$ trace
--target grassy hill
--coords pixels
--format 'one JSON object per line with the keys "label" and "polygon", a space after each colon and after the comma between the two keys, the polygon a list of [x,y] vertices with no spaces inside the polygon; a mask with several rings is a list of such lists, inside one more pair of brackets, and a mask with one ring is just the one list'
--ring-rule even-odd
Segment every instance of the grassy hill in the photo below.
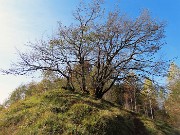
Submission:
{"label": "grassy hill", "polygon": [[13,104],[9,107],[4,109],[0,112],[0,135],[59,135],[57,134],[68,135],[72,134],[75,135],[138,135],[177,135],[180,133],[168,125],[162,122],[155,122],[149,119],[129,111],[121,109],[120,106],[115,105],[103,100],[96,100],[88,96],[63,90],[52,90],[41,94],[30,97]]}

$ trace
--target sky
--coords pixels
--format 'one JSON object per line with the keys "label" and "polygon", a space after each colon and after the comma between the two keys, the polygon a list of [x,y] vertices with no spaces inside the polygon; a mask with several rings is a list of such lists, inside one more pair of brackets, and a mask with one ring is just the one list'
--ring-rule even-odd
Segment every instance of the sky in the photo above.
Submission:
{"label": "sky", "polygon": [[[45,36],[50,36],[56,32],[57,26],[57,22],[60,21],[67,26],[73,22],[72,12],[81,0],[0,0],[0,69],[9,69],[11,62],[16,62],[17,60],[16,48],[22,51],[26,49],[24,45],[29,41],[33,42],[34,41],[40,39]],[[180,28],[180,9],[179,11],[180,4],[180,0],[105,0],[105,8],[109,10],[113,9],[115,4],[119,3],[119,11],[126,13],[130,16],[134,17],[138,15],[142,9],[148,9],[153,17],[162,20],[166,21],[167,25],[165,29],[166,33],[165,32],[166,37],[165,40],[167,44],[162,48],[161,52],[163,56],[167,59],[172,59],[176,57],[175,62],[180,66]],[[16,88],[22,84],[25,84],[34,80],[38,80],[40,78],[33,78],[30,76],[24,76],[2,75],[0,72],[0,103],[3,103],[8,97],[11,92]]]}

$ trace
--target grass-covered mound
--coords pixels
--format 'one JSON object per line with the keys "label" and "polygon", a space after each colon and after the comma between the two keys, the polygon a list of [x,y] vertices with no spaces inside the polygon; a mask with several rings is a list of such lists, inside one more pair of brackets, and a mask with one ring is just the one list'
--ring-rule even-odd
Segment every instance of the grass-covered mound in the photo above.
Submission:
{"label": "grass-covered mound", "polygon": [[160,122],[156,122],[156,123],[149,119],[140,116],[134,113],[123,110],[119,107],[105,101],[101,100],[96,100],[90,97],[76,93],[73,93],[69,91],[61,90],[52,90],[44,93],[40,95],[33,96],[26,99],[13,104],[9,108],[3,109],[0,113],[0,135],[51,135],[55,134],[70,135],[70,134],[79,135],[83,134],[84,135],[149,135],[147,134],[154,135],[174,135],[179,133],[169,126],[165,124]]}

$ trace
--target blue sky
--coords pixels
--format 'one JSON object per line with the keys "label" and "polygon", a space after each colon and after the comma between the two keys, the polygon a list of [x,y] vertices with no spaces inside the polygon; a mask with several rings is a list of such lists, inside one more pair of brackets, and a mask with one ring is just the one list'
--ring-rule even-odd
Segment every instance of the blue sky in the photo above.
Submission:
{"label": "blue sky", "polygon": [[[21,50],[25,50],[24,45],[26,42],[42,38],[42,36],[47,35],[51,36],[56,30],[57,26],[57,21],[61,21],[64,25],[68,25],[73,22],[72,12],[78,4],[80,0],[0,0],[0,68],[6,68],[10,67],[11,61],[16,61],[17,56],[15,47]],[[179,54],[180,46],[180,14],[179,10],[180,6],[180,0],[105,0],[105,7],[109,10],[115,8],[114,4],[119,3],[120,11],[124,12],[133,17],[138,16],[138,15],[142,9],[149,9],[153,17],[167,22],[166,32],[166,36],[165,41],[168,43],[163,47],[161,52],[166,59],[172,59],[175,57],[180,57],[180,52]],[[33,80],[33,78],[24,76],[0,75],[0,103],[2,103],[8,96],[11,92],[21,84],[29,82]],[[175,60],[180,67],[180,62],[179,58]]]}

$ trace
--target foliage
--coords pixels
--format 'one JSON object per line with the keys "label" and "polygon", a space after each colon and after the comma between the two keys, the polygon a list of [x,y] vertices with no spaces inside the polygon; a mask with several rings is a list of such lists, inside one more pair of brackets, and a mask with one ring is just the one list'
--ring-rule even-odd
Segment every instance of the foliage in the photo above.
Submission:
{"label": "foliage", "polygon": [[147,115],[150,115],[151,118],[154,119],[154,112],[157,107],[158,109],[157,104],[157,93],[155,87],[153,86],[153,82],[147,78],[148,79],[145,79],[144,83],[144,87],[142,93],[144,97],[143,102],[144,100],[144,109],[145,107],[144,111],[145,115],[149,116]]}
{"label": "foliage", "polygon": [[180,69],[176,64],[172,62],[170,65],[169,69],[168,74],[167,80],[170,86],[171,87],[175,82],[179,80],[180,76]]}
{"label": "foliage", "polygon": [[114,103],[116,103],[120,105],[124,108],[135,112],[143,114],[152,118],[153,120],[155,117],[155,113],[158,114],[156,120],[157,118],[161,116],[158,116],[159,115],[163,113],[157,113],[155,112],[160,112],[160,107],[158,103],[158,89],[159,87],[156,88],[151,80],[147,79],[144,80],[144,82],[140,82],[142,81],[135,75],[131,73],[131,76],[123,82],[122,82],[119,84],[115,84],[110,91],[109,91],[105,94],[104,99]]}
{"label": "foliage", "polygon": [[4,109],[4,106],[2,105],[0,105],[0,111]]}
{"label": "foliage", "polygon": [[37,83],[33,82],[32,82],[28,84],[21,85],[12,92],[9,97],[4,103],[4,104],[2,105],[7,107],[14,103],[18,102],[19,101],[35,95],[39,95],[43,93],[52,89],[59,89],[64,88],[66,81],[63,79],[56,78],[51,80],[50,79],[52,78],[44,78],[44,79]]}
{"label": "foliage", "polygon": [[180,101],[180,81],[176,81],[171,90],[171,92],[168,98],[165,103],[165,108],[168,113],[170,117],[170,123],[176,127],[180,128],[180,107],[179,109]]}
{"label": "foliage", "polygon": [[170,67],[169,68],[168,82],[168,86],[169,92],[167,97],[165,101],[165,108],[169,116],[169,117],[168,121],[173,125],[178,128],[180,128],[180,110],[179,106],[180,102],[180,69],[175,63],[171,63]]}

